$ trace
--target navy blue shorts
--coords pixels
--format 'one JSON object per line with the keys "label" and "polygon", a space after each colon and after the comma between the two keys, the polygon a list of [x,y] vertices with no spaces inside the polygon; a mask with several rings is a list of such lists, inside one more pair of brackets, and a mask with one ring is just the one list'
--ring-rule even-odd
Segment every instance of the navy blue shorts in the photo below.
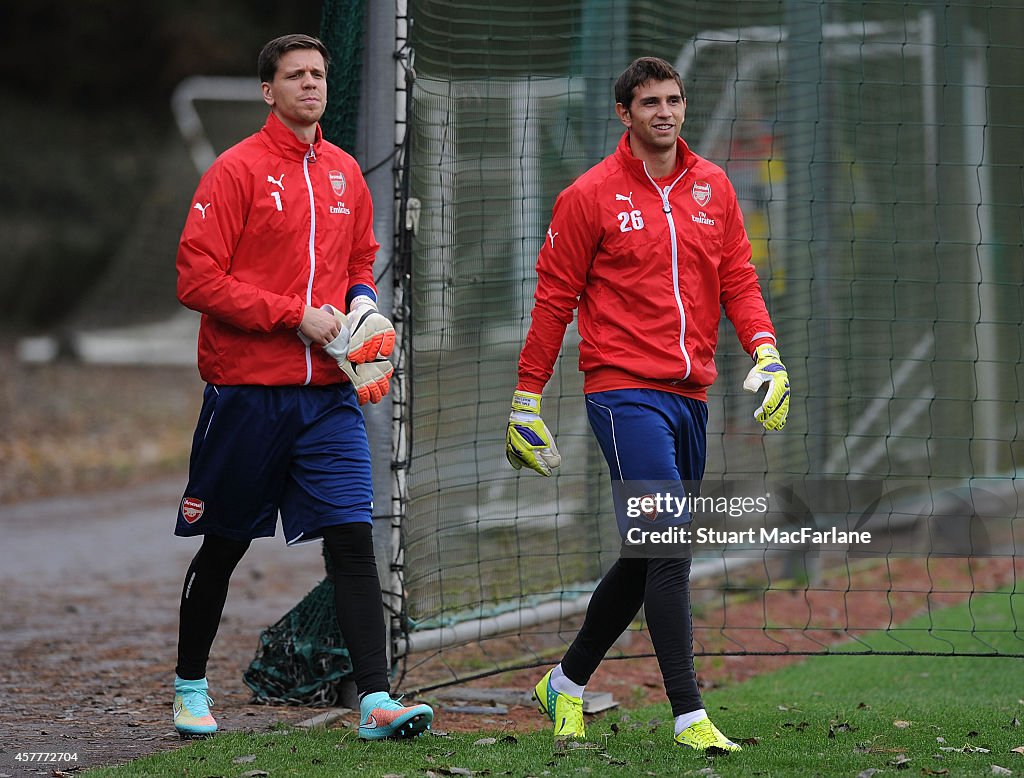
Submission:
{"label": "navy blue shorts", "polygon": [[207,386],[192,445],[189,479],[178,513],[175,534],[183,537],[212,533],[235,541],[274,536],[279,511],[287,544],[318,538],[324,527],[351,522],[372,522],[373,499],[370,456],[364,418],[350,383],[319,387]]}
{"label": "navy blue shorts", "polygon": [[[586,394],[586,405],[589,421],[609,467],[616,504],[616,515],[621,535],[637,522],[630,522],[618,502],[630,496],[667,491],[679,496],[699,490],[699,483],[703,477],[707,458],[707,426],[708,410],[706,402],[667,392],[649,389],[623,389]],[[691,520],[688,514],[683,517],[650,519],[646,526],[653,529],[663,523],[672,525]]]}

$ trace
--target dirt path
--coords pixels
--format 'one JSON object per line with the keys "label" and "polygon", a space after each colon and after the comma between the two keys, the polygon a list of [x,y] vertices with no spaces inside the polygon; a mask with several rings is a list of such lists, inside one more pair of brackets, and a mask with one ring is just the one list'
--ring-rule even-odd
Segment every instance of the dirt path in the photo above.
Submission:
{"label": "dirt path", "polygon": [[[0,744],[0,775],[51,774],[54,767],[81,767],[122,762],[180,744],[171,724],[169,683],[173,676],[177,622],[177,602],[184,572],[200,540],[175,538],[171,533],[183,476],[107,495],[47,500],[0,506],[0,589],[3,593],[0,623],[0,698],[4,699]],[[285,613],[324,576],[319,546],[285,547],[281,537],[255,542],[236,572],[209,672],[218,717],[227,730],[263,729],[278,721],[297,721],[310,716],[310,710],[251,705],[240,675],[255,653],[259,632]],[[35,766],[13,761],[18,752],[76,753],[79,761]]]}

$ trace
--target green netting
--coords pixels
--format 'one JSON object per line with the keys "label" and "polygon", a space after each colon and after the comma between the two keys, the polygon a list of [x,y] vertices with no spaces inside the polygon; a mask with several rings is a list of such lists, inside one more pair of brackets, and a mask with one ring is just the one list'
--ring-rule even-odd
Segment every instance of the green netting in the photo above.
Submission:
{"label": "green netting", "polygon": [[344,645],[335,616],[333,579],[325,578],[290,611],[276,623],[262,632],[256,656],[242,677],[258,701],[315,706],[334,706],[340,704],[342,696],[342,682],[352,671],[349,654]]}
{"label": "green netting", "polygon": [[[1019,3],[858,2],[643,0],[411,0],[410,39],[416,65],[408,118],[408,192],[415,219],[406,296],[411,311],[410,456],[404,466],[403,583],[413,656],[409,671],[430,681],[558,655],[571,612],[551,605],[594,581],[618,553],[606,470],[586,421],[573,323],[544,396],[544,417],[564,457],[557,475],[547,480],[508,468],[503,439],[519,353],[530,321],[536,277],[534,266],[558,191],[612,150],[623,129],[613,111],[613,79],[635,56],[656,55],[670,60],[684,77],[688,100],[683,136],[694,150],[725,168],[738,194],[756,265],[795,389],[786,433],[768,436],[750,421],[754,405],[741,384],[749,363],[727,321],[722,323],[717,360],[720,376],[709,397],[707,478],[996,479],[1014,506],[1021,459],[1021,167],[1023,50],[1014,34],[1024,17]],[[780,623],[768,606],[790,571],[757,569],[739,581],[766,605],[722,653],[763,651],[752,633],[777,635],[773,650],[797,650],[804,636]],[[472,650],[456,651],[444,629],[471,616],[480,623]],[[738,627],[731,613],[695,613],[695,627],[719,632]],[[697,580],[698,597],[716,598],[738,581]],[[882,574],[878,597],[906,585]],[[836,629],[850,630],[850,613],[836,609]],[[554,611],[564,622],[535,620]]]}
{"label": "green netting", "polygon": [[359,114],[362,79],[363,39],[366,0],[324,0],[321,21],[320,37],[330,51],[331,63],[328,74],[328,106],[321,120],[321,124],[325,137],[349,152],[353,150],[356,140],[357,121]]}

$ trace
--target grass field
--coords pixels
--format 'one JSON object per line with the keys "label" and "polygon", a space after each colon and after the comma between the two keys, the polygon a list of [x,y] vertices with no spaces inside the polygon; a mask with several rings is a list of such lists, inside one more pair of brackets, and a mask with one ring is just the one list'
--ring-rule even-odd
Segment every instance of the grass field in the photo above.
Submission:
{"label": "grass field", "polygon": [[[675,774],[712,776],[868,776],[878,774],[957,776],[1024,775],[1024,669],[1019,658],[896,656],[818,656],[798,665],[705,695],[706,708],[722,730],[745,745],[742,753],[709,759],[671,745],[672,723],[668,704],[612,713],[589,723],[587,743],[560,749],[544,733],[431,734],[411,742],[363,743],[349,730],[306,732],[284,730],[261,735],[228,733],[124,766],[86,772],[89,778],[151,776],[425,776],[478,775],[537,776],[546,775],[633,776]],[[988,595],[911,624],[922,629],[904,640],[935,651],[937,629],[946,640],[966,642],[972,652],[980,649],[968,631],[974,629],[992,650],[1020,653],[1024,630],[1016,618],[1024,612],[1024,592]],[[891,651],[891,641],[880,635],[863,639]]]}

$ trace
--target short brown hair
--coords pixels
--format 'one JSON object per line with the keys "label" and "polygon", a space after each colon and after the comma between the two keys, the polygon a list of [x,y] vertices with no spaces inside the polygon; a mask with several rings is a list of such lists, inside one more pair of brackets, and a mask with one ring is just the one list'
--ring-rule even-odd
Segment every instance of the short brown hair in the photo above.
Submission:
{"label": "short brown hair", "polygon": [[630,107],[636,88],[651,81],[675,80],[679,86],[682,99],[686,97],[685,90],[680,76],[673,66],[663,59],[655,57],[642,57],[633,61],[617,79],[614,88],[615,100],[626,108]]}
{"label": "short brown hair", "polygon": [[317,38],[303,34],[288,34],[274,39],[268,42],[261,51],[258,58],[258,76],[261,82],[271,82],[275,77],[281,56],[286,52],[298,49],[314,49],[320,52],[323,57],[326,69],[330,63],[330,57],[326,46]]}

